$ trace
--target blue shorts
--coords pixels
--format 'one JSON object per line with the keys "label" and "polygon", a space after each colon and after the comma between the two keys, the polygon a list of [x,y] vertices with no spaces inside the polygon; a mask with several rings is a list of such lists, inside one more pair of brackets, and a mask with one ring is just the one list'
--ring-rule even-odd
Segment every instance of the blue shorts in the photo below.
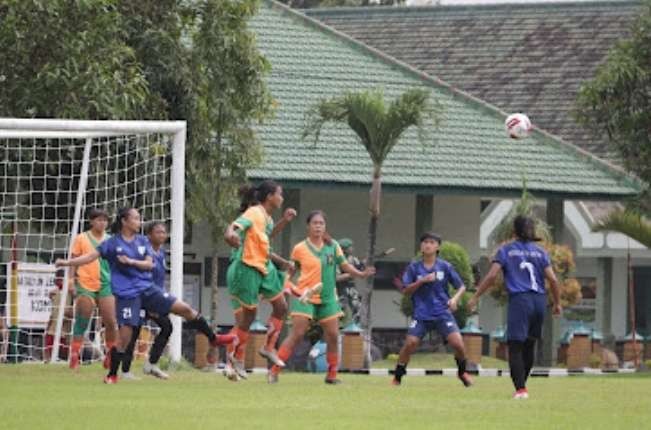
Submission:
{"label": "blue shorts", "polygon": [[529,338],[538,339],[541,337],[544,318],[546,310],[547,300],[546,295],[533,292],[526,292],[514,294],[509,296],[507,323],[507,340],[523,342]]}
{"label": "blue shorts", "polygon": [[145,312],[141,305],[141,297],[137,296],[132,298],[124,298],[116,295],[116,317],[118,326],[126,326],[137,327],[141,325],[145,316]]}
{"label": "blue shorts", "polygon": [[448,312],[448,313],[440,315],[439,317],[433,320],[411,320],[407,334],[421,339],[429,332],[435,329],[442,337],[445,341],[449,335],[455,332],[459,332],[459,328],[452,314]]}
{"label": "blue shorts", "polygon": [[173,304],[177,301],[176,297],[167,292],[157,287],[153,286],[142,292],[140,296],[142,309],[151,314],[161,317],[168,315]]}

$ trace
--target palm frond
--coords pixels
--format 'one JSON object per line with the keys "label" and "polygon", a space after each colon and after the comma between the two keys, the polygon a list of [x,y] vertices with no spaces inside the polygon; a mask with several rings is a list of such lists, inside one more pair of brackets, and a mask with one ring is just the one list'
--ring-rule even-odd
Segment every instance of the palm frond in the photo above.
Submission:
{"label": "palm frond", "polygon": [[380,167],[403,133],[409,128],[413,126],[417,127],[419,140],[424,143],[426,138],[425,127],[430,119],[434,126],[438,126],[442,110],[440,104],[429,102],[430,92],[422,89],[410,89],[388,105],[385,100],[384,92],[380,89],[374,89],[351,93],[321,101],[308,110],[302,135],[303,139],[314,134],[316,144],[324,125],[329,122],[346,123],[357,134],[375,166]]}
{"label": "palm frond", "polygon": [[651,222],[636,212],[628,210],[617,210],[612,212],[593,227],[593,231],[615,231],[626,235],[642,244],[648,248],[651,248]]}

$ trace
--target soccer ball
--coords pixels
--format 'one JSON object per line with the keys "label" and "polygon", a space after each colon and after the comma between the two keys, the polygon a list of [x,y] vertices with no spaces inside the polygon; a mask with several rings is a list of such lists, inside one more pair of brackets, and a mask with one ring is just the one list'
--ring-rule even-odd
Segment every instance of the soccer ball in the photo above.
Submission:
{"label": "soccer ball", "polygon": [[529,134],[532,128],[531,122],[527,116],[521,113],[515,113],[510,115],[506,118],[505,125],[506,130],[508,134],[511,138],[517,139],[526,138]]}

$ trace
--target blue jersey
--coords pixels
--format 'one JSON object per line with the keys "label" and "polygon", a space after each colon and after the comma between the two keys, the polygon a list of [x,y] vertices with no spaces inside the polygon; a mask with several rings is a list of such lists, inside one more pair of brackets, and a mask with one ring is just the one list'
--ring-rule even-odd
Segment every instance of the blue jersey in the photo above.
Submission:
{"label": "blue jersey", "polygon": [[541,294],[545,294],[545,280],[544,271],[550,264],[550,258],[546,251],[537,245],[531,242],[524,242],[517,240],[504,245],[500,248],[494,258],[493,262],[499,263],[503,271],[506,288],[509,294],[514,294],[526,292],[533,292]]}
{"label": "blue jersey", "polygon": [[436,273],[436,280],[422,285],[411,295],[411,299],[413,307],[413,320],[434,320],[449,312],[448,303],[450,298],[448,292],[448,285],[451,284],[457,289],[463,286],[463,282],[458,274],[452,265],[443,259],[437,258],[435,263],[431,268],[426,268],[421,259],[410,263],[403,275],[402,281],[405,287],[423,277],[431,273]]}
{"label": "blue jersey", "polygon": [[165,249],[161,248],[157,251],[159,252],[153,251],[153,257],[154,267],[152,271],[152,277],[154,285],[158,287],[162,290],[165,290],[165,280],[167,268],[166,259],[166,254]]}
{"label": "blue jersey", "polygon": [[121,254],[135,260],[144,260],[148,256],[153,257],[153,251],[150,243],[147,237],[140,235],[136,235],[134,239],[130,242],[123,239],[122,234],[117,234],[101,243],[97,249],[101,256],[108,261],[111,269],[111,285],[113,294],[123,298],[130,298],[138,296],[142,290],[143,291],[152,285],[152,272],[141,270],[133,266],[120,263],[118,258]]}

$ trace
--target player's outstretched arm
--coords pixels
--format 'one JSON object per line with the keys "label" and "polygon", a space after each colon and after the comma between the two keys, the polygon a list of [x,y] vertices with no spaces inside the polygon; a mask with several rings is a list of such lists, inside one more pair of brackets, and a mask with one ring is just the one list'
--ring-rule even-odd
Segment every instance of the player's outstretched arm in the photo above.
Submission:
{"label": "player's outstretched arm", "polygon": [[361,278],[366,278],[376,273],[375,267],[367,267],[362,271],[358,270],[351,264],[347,262],[343,262],[340,266],[341,270],[346,273],[354,277]]}
{"label": "player's outstretched arm", "polygon": [[283,270],[289,272],[287,273],[293,274],[295,270],[295,263],[292,261],[287,260],[275,253],[271,253],[270,256],[271,261]]}
{"label": "player's outstretched arm", "polygon": [[138,260],[132,259],[124,255],[121,255],[117,257],[119,261],[123,264],[135,267],[139,270],[144,271],[149,271],[153,270],[154,266],[153,260],[151,256],[146,256],[144,260]]}
{"label": "player's outstretched arm", "polygon": [[54,262],[56,267],[77,267],[85,265],[94,261],[100,257],[99,251],[95,250],[94,251],[78,257],[66,260],[67,259],[58,259]]}
{"label": "player's outstretched arm", "polygon": [[492,286],[498,275],[501,269],[501,265],[497,262],[493,262],[486,276],[483,278],[478,287],[477,290],[468,303],[468,308],[472,311],[476,309],[479,299],[484,292]]}

